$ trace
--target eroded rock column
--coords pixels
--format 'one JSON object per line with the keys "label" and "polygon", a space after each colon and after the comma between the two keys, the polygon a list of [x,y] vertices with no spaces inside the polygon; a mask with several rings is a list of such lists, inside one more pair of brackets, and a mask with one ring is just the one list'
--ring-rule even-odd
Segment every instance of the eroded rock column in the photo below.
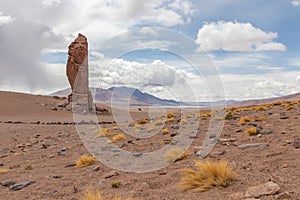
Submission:
{"label": "eroded rock column", "polygon": [[72,101],[72,111],[76,113],[87,113],[92,111],[93,99],[90,91],[89,90],[89,77],[88,54],[88,46],[87,39],[83,34],[79,34],[77,38],[70,44],[68,51],[67,74],[68,79],[73,93],[69,95],[68,99],[70,104]]}

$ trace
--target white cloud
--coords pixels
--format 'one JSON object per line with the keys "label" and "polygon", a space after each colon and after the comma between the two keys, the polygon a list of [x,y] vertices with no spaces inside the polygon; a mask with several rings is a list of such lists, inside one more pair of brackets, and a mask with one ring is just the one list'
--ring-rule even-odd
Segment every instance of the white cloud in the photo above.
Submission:
{"label": "white cloud", "polygon": [[257,70],[268,71],[278,71],[284,69],[280,67],[267,66],[265,65],[260,65],[256,67]]}
{"label": "white cloud", "polygon": [[39,3],[44,7],[46,7],[55,6],[53,7],[57,6],[62,3],[62,0],[39,0]]}
{"label": "white cloud", "polygon": [[216,50],[235,51],[249,52],[250,51],[274,51],[272,50],[281,51],[285,51],[286,49],[285,45],[281,43],[274,42],[273,40],[278,37],[278,33],[269,32],[265,32],[258,28],[253,27],[251,23],[226,22],[222,21],[218,21],[217,23],[208,23],[204,25],[201,29],[199,29],[197,38],[196,42],[205,50],[210,51]]}
{"label": "white cloud", "polygon": [[173,1],[173,2],[169,4],[169,7],[173,8],[175,10],[183,13],[187,16],[190,16],[194,14],[195,13],[195,9],[193,8],[194,6],[192,2],[184,0],[177,0]]}
{"label": "white cloud", "polygon": [[291,3],[293,6],[298,7],[300,6],[300,0],[292,0]]}
{"label": "white cloud", "polygon": [[4,15],[4,14],[0,12],[0,27],[4,25],[8,24],[14,21],[16,19],[8,15]]}

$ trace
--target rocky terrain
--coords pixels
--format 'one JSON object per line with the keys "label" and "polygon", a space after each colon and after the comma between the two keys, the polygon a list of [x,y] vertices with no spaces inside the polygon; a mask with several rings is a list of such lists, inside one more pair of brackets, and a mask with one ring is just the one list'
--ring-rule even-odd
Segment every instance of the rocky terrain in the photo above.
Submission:
{"label": "rocky terrain", "polygon": [[[168,144],[172,144],[174,138],[180,131],[189,132],[193,124],[197,123],[197,133],[190,148],[190,155],[161,169],[152,172],[142,173],[127,173],[113,169],[96,160],[86,167],[76,167],[76,161],[83,155],[89,155],[77,132],[76,127],[84,124],[75,124],[72,113],[60,106],[62,99],[57,98],[6,92],[0,92],[0,199],[18,200],[23,199],[33,200],[38,199],[68,199],[72,200],[81,199],[84,193],[89,189],[100,191],[104,199],[111,199],[116,196],[123,198],[158,200],[204,199],[211,200],[228,199],[295,200],[300,199],[300,158],[300,127],[299,123],[300,113],[300,107],[299,100],[286,101],[257,106],[245,107],[231,107],[226,109],[225,123],[220,137],[215,139],[215,145],[211,153],[204,159],[213,161],[226,160],[237,174],[236,178],[225,188],[214,187],[204,192],[182,191],[179,185],[184,168],[194,169],[194,161],[199,159],[196,154],[200,148],[209,126],[212,121],[219,121],[224,118],[216,117],[209,111],[192,109],[188,110],[188,115],[181,116],[181,109],[168,109],[169,117],[160,118],[163,122],[161,127],[158,119],[151,121],[147,109],[138,109],[132,106],[129,110],[135,122],[126,122],[128,130],[136,131],[136,137],[125,134],[117,139],[113,137],[122,133],[115,122],[110,107],[105,107],[110,113],[98,115],[98,122],[103,130],[98,130],[96,125],[90,124],[93,128],[89,130],[89,134],[102,134],[109,132],[107,140],[113,142],[120,148],[128,151],[145,153],[159,149]],[[138,138],[140,131],[149,132],[154,130],[158,131],[152,138]],[[152,122],[156,124],[156,127],[150,126]]]}

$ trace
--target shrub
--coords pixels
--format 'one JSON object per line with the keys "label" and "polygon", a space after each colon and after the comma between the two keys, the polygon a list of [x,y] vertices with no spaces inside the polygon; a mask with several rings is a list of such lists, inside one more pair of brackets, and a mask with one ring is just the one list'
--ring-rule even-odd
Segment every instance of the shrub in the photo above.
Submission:
{"label": "shrub", "polygon": [[227,187],[230,182],[231,181],[235,179],[236,175],[236,173],[232,170],[227,161],[221,161],[217,162],[209,161],[204,162],[200,161],[196,161],[195,164],[196,170],[188,169],[183,169],[182,172],[183,176],[180,181],[180,186],[183,191],[190,190],[197,192],[201,192],[206,191],[215,186],[216,187]]}
{"label": "shrub", "polygon": [[149,121],[145,119],[143,119],[137,122],[137,123],[141,125],[144,125],[148,123]]}
{"label": "shrub", "polygon": [[254,121],[263,121],[267,118],[264,116],[258,116],[260,117],[256,117],[255,116]]}
{"label": "shrub", "polygon": [[286,105],[285,108],[286,111],[294,109],[294,106],[292,105]]}
{"label": "shrub", "polygon": [[265,106],[260,105],[253,108],[255,109],[253,110],[258,111],[263,111],[267,109]]}
{"label": "shrub", "polygon": [[118,182],[112,182],[112,186],[113,188],[117,188],[121,186],[121,182],[117,181]]}
{"label": "shrub", "polygon": [[245,130],[245,132],[250,136],[258,134],[256,133],[258,132],[256,127],[252,127]]}
{"label": "shrub", "polygon": [[184,151],[178,147],[174,147],[176,148],[172,148],[166,152],[164,156],[168,161],[172,162],[176,162],[182,160],[187,157],[191,155],[191,151],[188,149]]}
{"label": "shrub", "polygon": [[102,127],[100,133],[95,137],[108,137],[113,135],[109,130],[108,128],[104,127],[103,128]]}
{"label": "shrub", "polygon": [[225,120],[232,120],[234,117],[232,113],[233,112],[228,112],[225,116]]}
{"label": "shrub", "polygon": [[88,155],[82,155],[76,162],[76,167],[79,167],[80,168],[88,166],[92,164],[95,160],[94,156]]}
{"label": "shrub", "polygon": [[174,122],[175,120],[175,118],[173,117],[169,118],[167,118],[165,122]]}
{"label": "shrub", "polygon": [[0,174],[3,174],[8,172],[10,170],[6,169],[0,168]]}
{"label": "shrub", "polygon": [[247,121],[248,123],[250,121],[250,117],[249,116],[245,116],[241,118],[240,119],[239,124],[241,125],[245,125]]}
{"label": "shrub", "polygon": [[97,190],[98,191],[93,191],[89,189],[89,190],[86,191],[81,199],[82,200],[102,200],[101,193]]}
{"label": "shrub", "polygon": [[163,120],[158,120],[154,122],[154,125],[157,126],[164,124],[166,122]]}
{"label": "shrub", "polygon": [[164,134],[169,134],[171,132],[166,128],[165,128],[160,131]]}
{"label": "shrub", "polygon": [[122,133],[118,134],[114,136],[113,135],[112,141],[115,142],[119,140],[125,139],[125,135]]}
{"label": "shrub", "polygon": [[223,120],[223,117],[219,116],[217,116],[213,119],[216,121],[219,121]]}
{"label": "shrub", "polygon": [[174,116],[174,114],[172,113],[168,113],[167,116],[167,118],[173,118]]}

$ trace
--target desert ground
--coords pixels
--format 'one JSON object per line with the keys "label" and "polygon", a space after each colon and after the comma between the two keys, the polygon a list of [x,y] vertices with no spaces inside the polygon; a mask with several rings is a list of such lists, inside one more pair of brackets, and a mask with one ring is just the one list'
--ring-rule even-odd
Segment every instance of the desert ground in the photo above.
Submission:
{"label": "desert ground", "polygon": [[[275,199],[280,200],[287,199],[300,200],[300,140],[300,107],[299,100],[275,103],[266,105],[235,108],[228,108],[223,130],[212,151],[205,159],[200,159],[196,154],[204,138],[211,120],[221,120],[212,118],[209,111],[188,110],[189,115],[183,116],[186,122],[184,130],[188,131],[190,123],[199,123],[197,133],[190,148],[191,154],[179,161],[170,163],[167,167],[152,172],[142,173],[131,173],[118,171],[107,166],[96,160],[86,167],[76,167],[75,162],[83,155],[89,155],[77,132],[72,113],[62,108],[55,109],[62,100],[47,96],[40,96],[0,91],[0,199],[7,200],[42,200],[64,199],[71,200],[82,199],[87,190],[100,190],[103,199],[112,199],[116,197],[123,199],[129,198],[139,200],[147,199],[151,200],[202,199],[209,200],[232,199],[255,199],[268,200]],[[213,187],[204,192],[184,191],[179,185],[184,168],[195,169],[194,164],[195,160],[212,161],[226,160],[236,173],[235,180],[229,182],[228,187]],[[159,131],[156,135],[150,138],[141,138],[130,136],[125,134],[125,138],[114,141],[117,146],[128,151],[149,152],[160,148],[167,144],[172,143],[172,139],[178,132],[178,125],[182,125],[180,120],[182,117],[179,109],[169,109],[168,113],[173,113],[173,119],[163,123],[168,132]],[[99,114],[98,121],[113,135],[108,137],[111,141],[113,136],[122,132],[116,126],[112,114]],[[147,120],[144,125],[138,120],[149,119],[147,109],[130,108],[131,114],[135,120],[132,128],[147,130]],[[281,187],[274,192],[267,192],[250,197],[245,194],[251,187],[259,186],[268,182],[272,182]],[[248,128],[254,128],[258,131],[253,134],[244,133]],[[241,118],[247,116],[251,119],[244,123],[240,123]],[[92,134],[99,134],[101,130],[91,130]],[[247,144],[260,144],[247,148]],[[121,183],[113,188],[112,183]]]}

